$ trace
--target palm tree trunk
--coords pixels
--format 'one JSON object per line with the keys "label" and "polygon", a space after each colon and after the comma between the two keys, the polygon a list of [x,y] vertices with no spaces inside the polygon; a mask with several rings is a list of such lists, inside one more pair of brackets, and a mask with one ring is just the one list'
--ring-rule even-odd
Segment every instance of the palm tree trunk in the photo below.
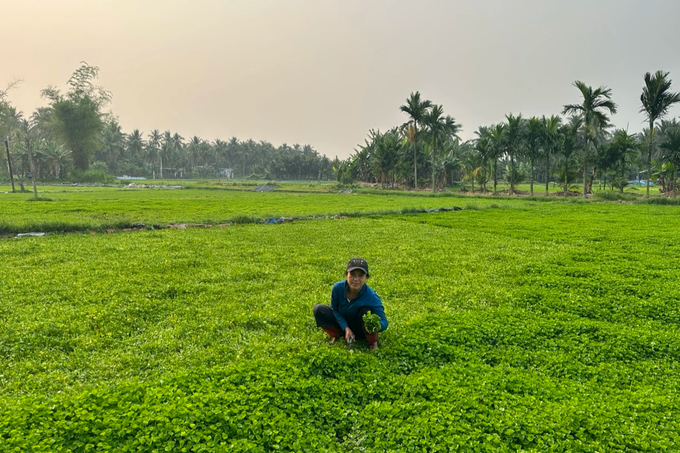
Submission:
{"label": "palm tree trunk", "polygon": [[494,167],[493,176],[494,174],[493,191],[494,195],[498,194],[497,193],[497,163],[498,159],[496,158],[495,157],[494,163]]}
{"label": "palm tree trunk", "polygon": [[531,175],[530,180],[531,178],[530,185],[530,193],[533,198],[534,192],[533,188],[534,186],[534,161],[533,156],[530,161],[531,163]]}
{"label": "palm tree trunk", "polygon": [[414,140],[413,144],[414,154],[414,189],[417,189],[417,147],[415,137]]}
{"label": "palm tree trunk", "polygon": [[482,181],[480,191],[481,189],[482,193],[486,193],[486,172],[487,168],[486,165],[487,163],[484,159],[483,163],[482,172]]}
{"label": "palm tree trunk", "polygon": [[28,138],[26,140],[27,150],[29,161],[29,169],[30,167],[32,177],[31,177],[34,194],[34,198],[38,198],[38,194],[36,184],[36,176],[35,168],[30,148],[30,144]]}
{"label": "palm tree trunk", "polygon": [[549,153],[546,154],[547,158],[547,167],[546,176],[545,195],[548,196],[549,194],[549,185],[550,165],[550,158]]}
{"label": "palm tree trunk", "polygon": [[8,143],[9,135],[5,140],[5,144],[7,156],[8,167],[12,188],[12,193],[16,193],[14,181],[13,172],[9,150]]}
{"label": "palm tree trunk", "polygon": [[[622,163],[621,174],[622,182],[624,177],[625,179],[625,163]],[[624,189],[624,185],[622,184],[621,183],[620,192],[621,193],[623,193]]]}
{"label": "palm tree trunk", "polygon": [[163,162],[162,155],[159,155],[160,165],[160,178],[163,179]]}
{"label": "palm tree trunk", "polygon": [[565,159],[565,166],[564,170],[565,174],[564,179],[565,177],[564,193],[565,198],[567,196],[568,188],[568,161],[569,160]]}
{"label": "palm tree trunk", "polygon": [[587,165],[588,145],[588,141],[586,141],[586,148],[584,157],[583,168],[583,195],[582,193],[583,198],[587,198]]}
{"label": "palm tree trunk", "polygon": [[436,192],[435,181],[436,183],[435,157],[435,153],[434,148],[433,146],[432,153],[432,192],[434,193]]}
{"label": "palm tree trunk", "polygon": [[650,120],[650,137],[648,145],[647,173],[646,182],[646,197],[649,198],[650,196],[650,191],[651,169],[651,165],[652,147],[654,135],[654,122]]}
{"label": "palm tree trunk", "polygon": [[514,195],[514,180],[515,176],[514,165],[514,160],[512,155],[510,155],[511,163],[511,167],[510,169],[511,173],[510,184],[510,195]]}

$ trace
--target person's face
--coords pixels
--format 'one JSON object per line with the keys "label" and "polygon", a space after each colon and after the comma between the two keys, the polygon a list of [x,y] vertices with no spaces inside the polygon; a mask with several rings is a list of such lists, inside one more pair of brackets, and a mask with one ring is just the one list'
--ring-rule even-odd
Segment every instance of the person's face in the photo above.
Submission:
{"label": "person's face", "polygon": [[366,273],[360,269],[356,269],[346,274],[348,286],[354,291],[361,290],[366,281],[367,277]]}

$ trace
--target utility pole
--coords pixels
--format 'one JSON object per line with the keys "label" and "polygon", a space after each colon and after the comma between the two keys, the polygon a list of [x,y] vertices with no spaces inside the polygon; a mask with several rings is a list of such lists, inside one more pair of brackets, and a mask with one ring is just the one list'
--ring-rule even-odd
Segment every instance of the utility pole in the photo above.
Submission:
{"label": "utility pole", "polygon": [[10,155],[9,150],[9,136],[6,136],[5,140],[5,144],[7,156],[9,173],[12,187],[12,192],[14,193],[16,192],[14,183],[13,174]]}
{"label": "utility pole", "polygon": [[34,196],[37,200],[38,196],[36,184],[35,177],[35,169],[34,165],[31,151],[30,146],[30,142],[28,136],[26,138],[26,142],[27,150],[29,158],[29,166],[31,173],[31,177],[33,188],[34,194]]}

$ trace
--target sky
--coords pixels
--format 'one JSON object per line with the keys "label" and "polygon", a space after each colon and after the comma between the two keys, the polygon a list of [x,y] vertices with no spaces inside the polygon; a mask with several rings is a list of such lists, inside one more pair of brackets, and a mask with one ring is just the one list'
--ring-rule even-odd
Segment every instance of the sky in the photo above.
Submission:
{"label": "sky", "polygon": [[[71,74],[84,61],[101,69],[97,83],[114,94],[110,107],[125,131],[171,130],[187,138],[196,135],[207,140],[237,138],[269,141],[274,144],[308,144],[331,158],[347,158],[367,136],[368,129],[386,130],[408,120],[399,108],[413,90],[440,105],[463,126],[462,139],[471,139],[478,126],[501,122],[508,113],[530,116],[558,114],[564,105],[582,100],[573,82],[579,79],[594,87],[608,86],[619,109],[612,122],[635,133],[644,128],[644,117],[639,111],[644,72],[669,71],[675,91],[680,91],[680,26],[680,2],[676,0],[231,0],[0,0],[0,84],[22,78],[20,86],[9,93],[9,101],[27,114],[46,103],[39,92],[50,84],[64,90]],[[680,108],[674,106],[669,117],[680,116]]]}

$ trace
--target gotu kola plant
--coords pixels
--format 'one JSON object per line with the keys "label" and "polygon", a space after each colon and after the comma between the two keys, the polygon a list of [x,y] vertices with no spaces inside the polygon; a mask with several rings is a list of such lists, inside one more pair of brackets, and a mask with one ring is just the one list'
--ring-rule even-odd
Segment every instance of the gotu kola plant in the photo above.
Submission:
{"label": "gotu kola plant", "polygon": [[363,318],[364,327],[367,333],[376,333],[380,331],[381,327],[380,318],[379,316],[369,311],[363,315],[362,320]]}

